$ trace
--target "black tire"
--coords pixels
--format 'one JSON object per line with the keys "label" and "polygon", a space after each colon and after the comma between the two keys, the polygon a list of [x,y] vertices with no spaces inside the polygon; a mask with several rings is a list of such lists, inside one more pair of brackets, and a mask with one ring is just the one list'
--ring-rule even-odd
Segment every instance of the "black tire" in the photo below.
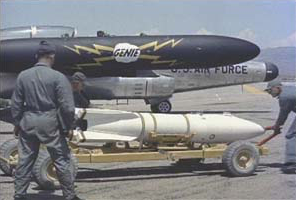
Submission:
{"label": "black tire", "polygon": [[154,105],[151,105],[151,111],[155,113],[169,113],[171,111],[172,107],[171,103],[169,102],[171,101],[166,100]]}
{"label": "black tire", "polygon": [[253,174],[257,167],[259,163],[259,152],[255,145],[250,143],[250,142],[241,141],[237,141],[232,143],[226,148],[226,149],[223,154],[222,158],[222,162],[227,172],[232,176],[238,177],[243,176],[248,176]]}
{"label": "black tire", "polygon": [[[10,159],[10,156],[16,156],[18,154],[18,150],[17,146],[18,144],[18,140],[16,139],[12,139],[5,141],[0,147],[0,156],[1,156],[7,159]],[[5,173],[3,174],[11,176],[13,171],[11,167],[5,162],[0,160],[0,169]]]}
{"label": "black tire", "polygon": [[[53,163],[49,154],[47,151],[41,150],[43,151],[40,151],[37,159],[33,168],[33,175],[34,179],[41,189],[48,190],[52,190],[61,188],[60,187],[60,185],[53,168]],[[78,169],[78,162],[75,156],[71,155],[71,167],[74,173],[74,180],[76,176]]]}

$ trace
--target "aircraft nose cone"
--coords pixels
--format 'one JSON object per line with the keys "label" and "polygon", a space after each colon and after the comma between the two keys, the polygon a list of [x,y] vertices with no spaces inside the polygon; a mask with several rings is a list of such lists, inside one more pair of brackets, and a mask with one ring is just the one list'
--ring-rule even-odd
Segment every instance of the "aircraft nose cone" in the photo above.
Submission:
{"label": "aircraft nose cone", "polygon": [[266,73],[265,80],[263,81],[267,82],[270,81],[274,79],[278,76],[279,72],[278,68],[275,64],[268,62],[266,64],[265,62],[266,68]]}

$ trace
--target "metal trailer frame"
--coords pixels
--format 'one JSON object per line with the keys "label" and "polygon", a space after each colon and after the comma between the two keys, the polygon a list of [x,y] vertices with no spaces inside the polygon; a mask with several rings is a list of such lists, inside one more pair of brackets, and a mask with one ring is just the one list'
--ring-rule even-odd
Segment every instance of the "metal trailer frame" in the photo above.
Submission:
{"label": "metal trailer frame", "polygon": [[[183,159],[192,159],[199,158],[203,159],[210,158],[221,158],[224,152],[228,146],[227,144],[201,145],[197,147],[180,144],[173,146],[166,145],[158,146],[155,148],[147,146],[147,147],[140,148],[139,144],[121,143],[123,144],[114,143],[110,143],[106,145],[101,146],[97,146],[77,145],[75,143],[69,142],[73,155],[77,158],[79,163],[102,163],[123,162],[146,161],[166,160],[173,161],[177,161]],[[265,146],[257,146],[260,155],[268,155],[269,149]]]}
{"label": "metal trailer frame", "polygon": [[[92,144],[76,143],[69,141],[68,143],[72,153],[76,158],[72,165],[76,170],[75,174],[77,174],[78,164],[81,163],[103,163],[124,162],[165,160],[176,162],[181,161],[196,161],[195,164],[196,164],[203,159],[210,158],[222,158],[222,162],[229,173],[233,176],[248,176],[254,172],[258,164],[260,156],[269,154],[268,148],[264,146],[254,145],[249,142],[239,141],[228,144],[196,144],[190,142],[192,136],[184,135],[168,135],[152,133],[150,135],[150,139],[155,142],[147,144],[143,144],[141,142],[119,142],[105,143],[100,146]],[[39,170],[33,173],[36,181],[42,189],[54,189],[58,186],[57,177],[54,166],[51,159],[44,158],[44,154],[40,153],[43,155],[38,157],[35,164],[39,163],[38,167],[34,166]],[[4,158],[0,156],[0,161],[8,165],[9,173],[13,173],[12,169],[17,165],[18,155],[14,154],[14,156],[10,156],[10,158]],[[233,143],[238,150],[239,151],[228,151]],[[258,153],[253,154],[250,148],[251,145],[254,150],[258,149]],[[225,152],[229,155],[226,157],[229,161],[225,161]],[[45,146],[41,145],[41,150],[46,150]],[[45,163],[41,165],[40,163]]]}
{"label": "metal trailer frame", "polygon": [[[90,144],[79,144],[69,141],[68,143],[72,153],[78,160],[78,163],[101,163],[124,162],[145,161],[162,160],[177,161],[181,159],[192,159],[199,158],[203,159],[208,158],[221,158],[228,145],[226,144],[200,144],[196,148],[196,144],[189,143],[190,139],[190,136],[174,135],[164,135],[151,133],[151,137],[154,137],[154,141],[159,143],[158,144],[145,146],[137,142],[121,142],[107,143],[101,146]],[[17,156],[6,158],[0,156],[0,160],[12,166],[17,165]],[[265,146],[257,146],[260,155],[268,155],[269,149]],[[41,145],[42,150],[46,148]]]}

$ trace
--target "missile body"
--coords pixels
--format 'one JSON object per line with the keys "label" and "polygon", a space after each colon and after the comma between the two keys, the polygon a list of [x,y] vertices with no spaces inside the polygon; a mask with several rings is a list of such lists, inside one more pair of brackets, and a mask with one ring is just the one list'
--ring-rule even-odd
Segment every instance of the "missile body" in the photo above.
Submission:
{"label": "missile body", "polygon": [[151,142],[151,133],[154,133],[164,135],[183,135],[191,136],[191,142],[204,143],[228,143],[239,140],[249,139],[260,135],[264,133],[263,127],[253,122],[239,118],[227,113],[225,114],[164,114],[142,113],[128,113],[129,117],[124,117],[121,114],[122,120],[118,115],[118,119],[96,125],[89,128],[88,131],[84,131],[83,136],[86,141],[130,141],[134,140],[147,142],[147,143]]}
{"label": "missile body", "polygon": [[247,41],[235,38],[220,36],[194,35],[162,35],[160,36],[121,36],[99,37],[56,38],[29,38],[1,40],[0,59],[0,72],[17,73],[32,66],[36,63],[36,54],[40,41],[45,40],[55,45],[56,49],[55,63],[54,68],[64,73],[70,74],[77,70],[82,71],[89,77],[97,77],[103,74],[113,75],[120,72],[121,76],[124,76],[128,70],[138,70],[142,69],[149,70],[164,69],[197,68],[209,68],[226,65],[241,63],[252,59],[258,55],[260,51],[259,47],[252,43]]}

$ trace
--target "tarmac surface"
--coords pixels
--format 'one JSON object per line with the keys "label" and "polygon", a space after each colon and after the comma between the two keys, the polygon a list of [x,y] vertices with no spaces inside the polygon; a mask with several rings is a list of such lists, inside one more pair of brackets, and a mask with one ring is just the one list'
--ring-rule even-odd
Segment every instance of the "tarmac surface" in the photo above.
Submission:
{"label": "tarmac surface", "polygon": [[[163,200],[174,199],[275,199],[296,199],[296,175],[282,174],[281,168],[284,161],[285,141],[284,132],[266,144],[271,153],[267,156],[260,157],[260,163],[254,175],[247,177],[232,178],[227,175],[221,165],[221,159],[205,159],[204,164],[182,167],[178,167],[169,161],[159,161],[101,164],[81,164],[79,170],[76,180],[77,192],[80,197],[88,200],[105,199],[126,199],[130,200],[147,199]],[[230,112],[239,117],[253,121],[263,126],[268,126],[273,125],[278,113],[278,105],[277,100],[272,98],[262,91],[266,84],[254,84],[243,86],[235,86],[176,94],[171,100],[173,107],[173,112],[179,113],[188,112]],[[115,101],[92,101],[102,108],[132,111],[149,111],[150,107],[141,100],[129,100],[129,105],[115,105]],[[36,183],[32,182],[28,191],[29,199],[36,200],[49,200],[53,199],[58,200],[63,199],[61,190],[51,191],[42,191],[37,189]],[[13,199],[14,187],[13,182],[13,178],[6,176],[0,171],[0,200],[8,200]],[[12,130],[12,126],[2,122],[0,124],[0,144],[14,136],[4,133]],[[259,141],[273,132],[269,132],[258,138],[253,139],[250,141]],[[291,115],[286,123],[285,128],[291,121]]]}

